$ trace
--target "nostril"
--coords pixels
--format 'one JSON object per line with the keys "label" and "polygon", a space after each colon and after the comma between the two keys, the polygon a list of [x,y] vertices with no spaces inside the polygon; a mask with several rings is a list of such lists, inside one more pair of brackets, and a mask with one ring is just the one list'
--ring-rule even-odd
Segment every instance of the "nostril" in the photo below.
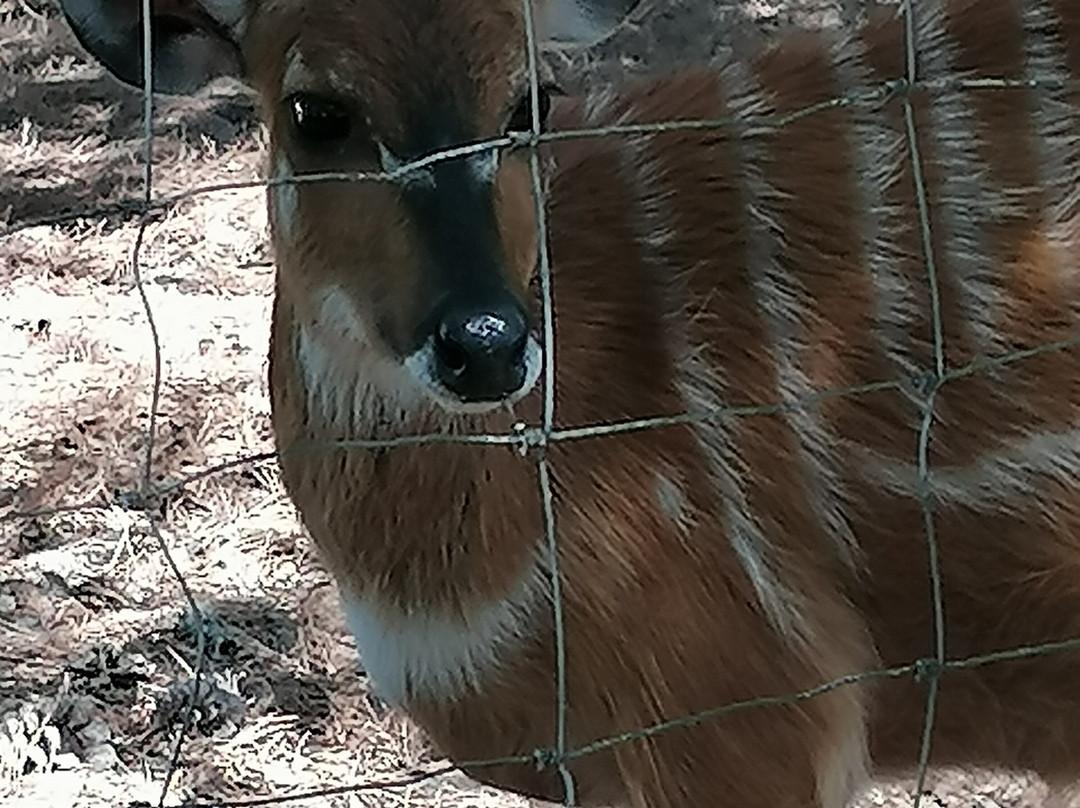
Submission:
{"label": "nostril", "polygon": [[443,323],[440,327],[434,345],[437,360],[441,366],[455,376],[459,376],[465,372],[468,364],[466,349],[455,336],[447,324]]}

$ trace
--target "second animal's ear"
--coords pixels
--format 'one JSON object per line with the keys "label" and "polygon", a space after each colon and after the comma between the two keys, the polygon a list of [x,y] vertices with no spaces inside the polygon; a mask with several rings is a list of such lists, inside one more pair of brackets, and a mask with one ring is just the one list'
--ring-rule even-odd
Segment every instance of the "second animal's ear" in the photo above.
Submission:
{"label": "second animal's ear", "polygon": [[[239,46],[239,37],[245,25],[246,0],[151,0],[152,58],[152,78],[154,91],[169,94],[191,94],[218,76],[242,77],[243,69]],[[116,77],[125,83],[141,88],[143,84],[143,0],[61,0],[61,5],[71,28],[82,46]]]}
{"label": "second animal's ear", "polygon": [[543,38],[551,42],[566,44],[589,44],[602,39],[621,23],[638,4],[640,0],[533,0],[537,9]]}

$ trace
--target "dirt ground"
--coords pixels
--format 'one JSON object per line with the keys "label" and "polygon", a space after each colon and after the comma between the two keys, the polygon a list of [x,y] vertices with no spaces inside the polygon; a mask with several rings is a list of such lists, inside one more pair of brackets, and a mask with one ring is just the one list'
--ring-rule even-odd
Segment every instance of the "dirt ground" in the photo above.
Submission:
{"label": "dirt ground", "polygon": [[[6,806],[114,806],[249,799],[375,782],[437,766],[417,729],[368,695],[362,670],[338,614],[336,595],[284,495],[273,464],[259,459],[201,477],[151,503],[152,528],[139,495],[151,404],[156,346],[134,278],[135,216],[114,204],[141,194],[141,101],[84,58],[50,0],[0,0],[0,520],[0,798]],[[149,482],[160,486],[271,448],[264,362],[272,281],[261,190],[247,188],[194,197],[161,214],[146,230],[138,265],[156,329],[163,381],[154,432],[155,450]],[[671,66],[677,59],[720,58],[790,25],[836,25],[858,18],[863,2],[651,1],[615,37],[587,52],[565,53],[555,66],[570,88]],[[218,86],[194,99],[161,101],[155,126],[153,187],[158,195],[206,184],[258,179],[264,151],[250,100],[235,87]],[[322,796],[323,805],[512,806],[529,804],[452,774],[404,786]],[[984,807],[1041,805],[1045,789],[1032,777],[938,772],[931,777],[928,804]],[[907,804],[906,784],[879,783],[863,797],[862,806]],[[198,651],[195,607],[203,617],[206,684],[189,715]],[[59,511],[30,518],[11,518],[14,513],[45,507]],[[110,213],[65,215],[112,204]]]}

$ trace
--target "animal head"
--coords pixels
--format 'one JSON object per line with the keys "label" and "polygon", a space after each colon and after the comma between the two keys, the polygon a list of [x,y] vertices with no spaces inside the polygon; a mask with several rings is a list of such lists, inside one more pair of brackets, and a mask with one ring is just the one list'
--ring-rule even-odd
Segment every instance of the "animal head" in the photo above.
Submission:
{"label": "animal head", "polygon": [[[152,0],[152,76],[156,91],[188,94],[223,74],[239,77],[257,92],[271,144],[270,216],[278,264],[278,287],[303,335],[339,368],[352,364],[375,394],[399,405],[436,402],[449,411],[481,411],[521,398],[535,385],[542,362],[527,293],[537,265],[537,216],[527,155],[520,151],[483,149],[402,172],[401,167],[445,149],[532,129],[534,118],[523,0],[328,0],[314,5],[298,0]],[[122,81],[141,87],[143,66],[141,0],[63,0],[64,10],[79,41]],[[535,0],[534,20],[539,42],[578,43],[600,38],[622,19],[637,0]],[[281,182],[304,174],[385,172],[395,178],[388,181]],[[549,111],[549,88],[545,82],[538,94],[541,125]]]}

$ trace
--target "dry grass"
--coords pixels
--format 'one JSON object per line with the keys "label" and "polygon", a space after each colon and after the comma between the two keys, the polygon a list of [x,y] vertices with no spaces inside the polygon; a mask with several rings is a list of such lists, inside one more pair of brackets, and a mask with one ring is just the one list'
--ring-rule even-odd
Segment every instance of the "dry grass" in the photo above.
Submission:
{"label": "dry grass", "polygon": [[[157,804],[179,724],[195,684],[196,622],[163,544],[205,619],[206,675],[166,803],[197,797],[226,800],[342,786],[393,776],[432,764],[418,730],[370,697],[330,583],[283,494],[273,465],[254,463],[209,476],[152,504],[158,532],[152,531],[138,497],[149,424],[154,351],[140,297],[131,283],[135,218],[121,212],[29,227],[0,238],[0,513],[84,503],[93,507],[0,523],[0,798],[6,806],[77,806]],[[270,447],[265,367],[270,288],[262,194],[254,189],[194,197],[149,224],[139,264],[159,331],[163,383],[157,414],[151,480],[158,485]],[[0,228],[139,194],[140,100],[84,59],[49,0],[0,0]],[[671,62],[675,52],[692,59],[715,57],[782,21],[827,22],[853,14],[857,4],[743,2],[678,5],[665,0],[647,25],[634,24],[592,52],[563,54],[558,65],[568,84],[604,81]],[[264,154],[249,98],[234,87],[219,86],[195,99],[161,101],[155,128],[155,185],[160,194],[222,180],[257,179]],[[453,775],[404,788],[330,797],[326,805],[515,806],[527,803]],[[1041,786],[1033,780],[941,774],[932,783],[937,800],[948,805],[1035,806],[1042,800]],[[896,784],[868,792],[864,805],[904,804],[904,791]]]}

